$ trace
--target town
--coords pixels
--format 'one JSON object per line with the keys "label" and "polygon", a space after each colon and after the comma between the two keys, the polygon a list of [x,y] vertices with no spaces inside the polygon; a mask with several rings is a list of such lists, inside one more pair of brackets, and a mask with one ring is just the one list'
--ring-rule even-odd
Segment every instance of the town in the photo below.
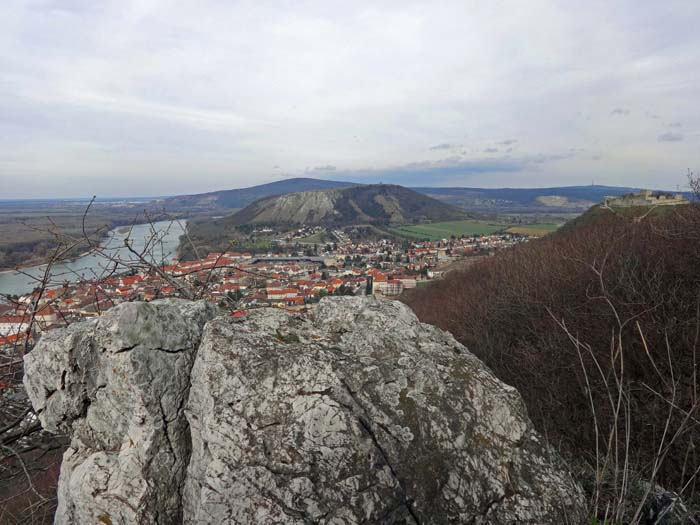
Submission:
{"label": "town", "polygon": [[[127,271],[101,279],[35,289],[32,293],[13,298],[0,305],[0,348],[8,349],[23,343],[44,331],[70,324],[78,320],[95,317],[117,304],[128,301],[147,301],[170,297],[194,297],[215,303],[235,317],[244,316],[249,310],[257,308],[279,308],[302,313],[312,304],[329,295],[369,295],[394,298],[406,290],[440,278],[448,271],[471,264],[498,251],[528,240],[528,236],[510,233],[453,237],[436,241],[387,240],[354,241],[339,231],[331,233],[336,241],[322,245],[301,245],[297,242],[277,245],[274,253],[258,254],[239,252],[211,253],[198,260],[177,262],[166,266],[132,267]],[[316,231],[302,228],[287,235],[287,241],[295,241]]]}

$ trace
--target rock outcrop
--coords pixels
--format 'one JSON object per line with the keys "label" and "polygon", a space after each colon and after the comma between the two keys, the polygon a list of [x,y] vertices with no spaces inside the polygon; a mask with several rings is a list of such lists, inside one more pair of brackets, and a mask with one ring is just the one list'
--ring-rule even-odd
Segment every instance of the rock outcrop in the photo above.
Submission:
{"label": "rock outcrop", "polygon": [[172,300],[120,305],[99,319],[48,333],[26,358],[26,388],[46,429],[71,433],[73,439],[62,466],[56,523],[234,523],[238,524],[473,523],[576,523],[583,520],[583,496],[558,459],[533,429],[518,392],[503,383],[449,334],[420,322],[404,304],[362,298],[325,298],[307,318],[272,309],[255,310],[244,320],[216,317],[207,304]]}
{"label": "rock outcrop", "polygon": [[148,303],[124,303],[112,309],[98,319],[71,325],[67,328],[48,332],[25,358],[25,387],[44,428],[50,431],[68,433],[72,438],[70,447],[64,455],[58,487],[58,506],[55,522],[62,524],[128,524],[178,523],[182,517],[181,493],[190,456],[190,436],[184,410],[189,391],[190,373],[205,323],[214,316],[215,308],[203,302],[195,303],[173,300]]}

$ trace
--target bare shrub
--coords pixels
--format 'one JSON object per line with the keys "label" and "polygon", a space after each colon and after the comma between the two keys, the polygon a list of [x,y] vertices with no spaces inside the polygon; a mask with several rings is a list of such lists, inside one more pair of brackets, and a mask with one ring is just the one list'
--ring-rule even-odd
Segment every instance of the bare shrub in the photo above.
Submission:
{"label": "bare shrub", "polygon": [[[30,301],[20,304],[17,297],[4,295],[1,302],[12,307],[22,316],[21,328],[12,335],[11,342],[0,342],[0,523],[48,523],[52,521],[56,503],[56,488],[62,454],[68,444],[67,437],[44,432],[24,392],[22,383],[24,355],[31,350],[43,331],[52,328],[48,324],[67,325],[81,319],[81,315],[68,311],[62,311],[57,301],[48,296],[60,295],[67,281],[89,292],[96,315],[123,300],[111,293],[106,283],[111,279],[126,275],[141,274],[170,288],[167,295],[191,299],[204,298],[212,285],[214,273],[240,269],[236,266],[222,264],[220,256],[206,269],[175,277],[166,271],[169,261],[163,248],[163,238],[170,228],[183,228],[180,218],[164,214],[150,215],[146,212],[134,222],[148,225],[149,233],[143,243],[134,243],[133,226],[127,227],[122,249],[104,249],[108,232],[104,229],[88,229],[88,215],[92,206],[90,201],[83,215],[81,235],[68,235],[53,223],[45,233],[50,233],[53,247],[39,276],[25,274],[34,284],[34,291],[27,295]],[[75,256],[77,252],[96,257],[99,263],[90,276],[80,275],[70,270],[58,270],[58,265]],[[50,323],[43,321],[41,313],[48,307],[55,311],[56,319]],[[224,295],[223,300],[231,310],[235,309],[235,302]],[[197,247],[191,246],[192,253],[198,253]]]}

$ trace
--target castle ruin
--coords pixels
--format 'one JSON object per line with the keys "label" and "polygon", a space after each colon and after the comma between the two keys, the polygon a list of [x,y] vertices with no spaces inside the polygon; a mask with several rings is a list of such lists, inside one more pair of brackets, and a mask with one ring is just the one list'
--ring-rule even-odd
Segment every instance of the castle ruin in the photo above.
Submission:
{"label": "castle ruin", "polygon": [[666,192],[654,192],[650,190],[640,190],[642,191],[629,193],[621,196],[606,196],[603,201],[603,205],[609,207],[625,207],[648,206],[668,206],[689,204],[689,202],[683,195]]}

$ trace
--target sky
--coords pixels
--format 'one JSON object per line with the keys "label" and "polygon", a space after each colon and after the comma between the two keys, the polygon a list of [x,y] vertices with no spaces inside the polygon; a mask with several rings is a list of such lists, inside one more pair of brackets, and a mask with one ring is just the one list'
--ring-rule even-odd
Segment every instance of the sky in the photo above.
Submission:
{"label": "sky", "polygon": [[522,187],[601,184],[668,189],[684,188],[687,171],[700,169],[700,1],[589,0],[585,2],[532,0],[370,1],[96,0],[2,0],[0,7],[0,198],[174,195],[243,187],[299,176],[372,183],[380,182],[420,186]]}

